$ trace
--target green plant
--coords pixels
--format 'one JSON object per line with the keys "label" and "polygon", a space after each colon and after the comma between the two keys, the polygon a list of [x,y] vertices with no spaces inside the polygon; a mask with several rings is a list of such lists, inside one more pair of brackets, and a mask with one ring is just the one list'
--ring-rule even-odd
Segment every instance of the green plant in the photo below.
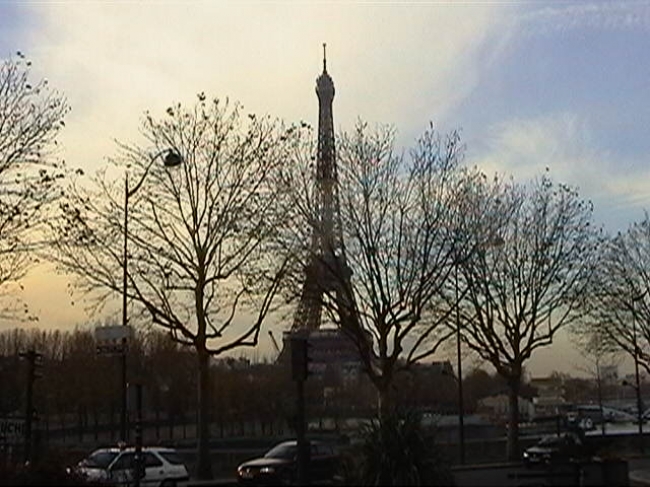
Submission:
{"label": "green plant", "polygon": [[362,429],[362,445],[350,450],[342,462],[342,474],[347,484],[389,486],[394,485],[453,485],[453,477],[448,467],[449,463],[435,443],[433,435],[425,432],[422,427],[420,415],[412,412],[403,414],[395,413],[388,416],[382,421],[374,420]]}

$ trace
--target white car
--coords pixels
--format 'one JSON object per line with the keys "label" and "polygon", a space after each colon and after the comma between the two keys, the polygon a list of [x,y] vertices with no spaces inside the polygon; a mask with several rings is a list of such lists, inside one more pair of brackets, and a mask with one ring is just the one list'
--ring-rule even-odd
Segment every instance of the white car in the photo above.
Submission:
{"label": "white car", "polygon": [[[125,448],[115,447],[113,448],[103,448],[96,450],[80,462],[72,470],[90,482],[108,483],[114,485],[133,485],[135,476],[135,447],[129,447]],[[176,451],[170,448],[156,447],[142,447],[142,458],[144,473],[140,480],[140,486],[154,486],[169,487],[176,486],[178,482],[189,480],[188,470]]]}

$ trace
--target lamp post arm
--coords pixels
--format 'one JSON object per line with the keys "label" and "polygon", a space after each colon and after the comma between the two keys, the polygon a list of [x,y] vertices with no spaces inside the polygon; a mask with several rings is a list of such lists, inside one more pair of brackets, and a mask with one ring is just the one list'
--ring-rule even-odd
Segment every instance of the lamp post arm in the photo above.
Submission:
{"label": "lamp post arm", "polygon": [[149,162],[144,171],[140,179],[134,187],[130,191],[128,188],[128,173],[126,179],[126,201],[138,191],[144,182],[150,170],[157,158],[166,153],[169,154],[171,149],[164,149],[151,157]]}
{"label": "lamp post arm", "polygon": [[[125,178],[124,224],[123,253],[122,272],[123,270],[122,295],[122,326],[127,327],[127,263],[128,207],[129,192],[128,185],[128,172]],[[123,443],[127,441],[127,424],[126,420],[127,400],[127,361],[126,338],[123,338],[120,358],[121,372],[121,402],[120,425],[120,439]]]}

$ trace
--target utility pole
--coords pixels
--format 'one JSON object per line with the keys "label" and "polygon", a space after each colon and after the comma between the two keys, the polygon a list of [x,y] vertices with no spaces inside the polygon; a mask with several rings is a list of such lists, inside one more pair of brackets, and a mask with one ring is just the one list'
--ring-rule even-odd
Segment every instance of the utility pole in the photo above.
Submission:
{"label": "utility pole", "polygon": [[292,336],[290,341],[291,345],[291,354],[292,378],[296,383],[297,399],[296,410],[296,425],[297,451],[298,468],[297,471],[297,485],[309,485],[309,476],[310,446],[306,438],[306,424],[304,390],[304,383],[308,375],[308,361],[309,363],[308,350],[309,346],[306,335],[301,334]]}
{"label": "utility pole", "polygon": [[134,481],[135,487],[140,487],[140,482],[144,472],[144,465],[142,451],[142,444],[143,440],[142,435],[142,383],[139,381],[135,383],[136,389],[136,413],[135,436],[135,453],[134,464],[135,470]]}
{"label": "utility pole", "polygon": [[34,418],[35,411],[33,405],[33,386],[36,379],[43,376],[36,371],[43,365],[40,362],[43,355],[32,350],[18,354],[27,361],[26,388],[25,413],[24,448],[24,462],[27,463],[31,461],[32,455],[32,425]]}

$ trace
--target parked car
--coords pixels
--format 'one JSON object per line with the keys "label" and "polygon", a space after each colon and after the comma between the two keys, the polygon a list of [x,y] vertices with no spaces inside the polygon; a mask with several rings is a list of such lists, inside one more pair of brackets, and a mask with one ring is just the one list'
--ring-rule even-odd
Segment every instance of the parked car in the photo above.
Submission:
{"label": "parked car", "polygon": [[[295,484],[297,480],[297,442],[293,440],[280,443],[272,448],[262,457],[253,459],[243,463],[237,468],[237,478],[239,483],[246,484],[268,485]],[[310,457],[308,473],[310,482],[325,482],[332,481],[336,472],[339,458],[333,447],[325,443],[317,441],[310,441]]]}
{"label": "parked car", "polygon": [[[113,485],[132,485],[135,477],[135,447],[114,447],[112,448],[102,448],[94,451],[87,457],[79,462],[71,471],[82,476],[88,481],[94,483],[105,483]],[[170,448],[156,447],[143,447],[142,451],[143,469],[143,474],[140,480],[140,486],[153,486],[170,487],[175,486],[179,482],[189,480],[188,470],[176,450]]]}
{"label": "parked car", "polygon": [[548,465],[578,461],[587,457],[587,453],[583,443],[579,436],[572,433],[565,433],[555,436],[547,436],[543,438],[535,445],[525,450],[523,454],[523,459],[526,466],[541,465]]}

